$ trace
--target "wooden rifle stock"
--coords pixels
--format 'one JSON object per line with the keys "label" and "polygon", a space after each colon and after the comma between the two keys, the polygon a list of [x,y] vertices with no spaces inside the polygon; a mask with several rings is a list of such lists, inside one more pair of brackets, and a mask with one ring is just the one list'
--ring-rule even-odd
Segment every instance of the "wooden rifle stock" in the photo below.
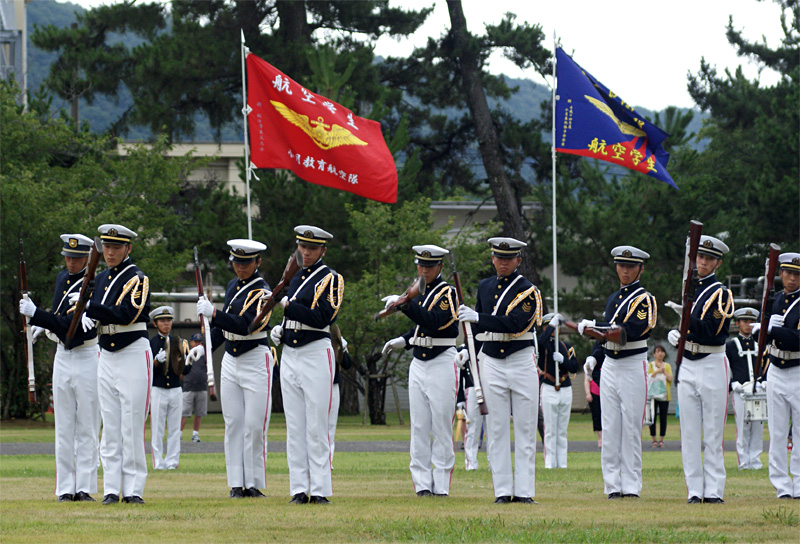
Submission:
{"label": "wooden rifle stock", "polygon": [[[35,376],[33,356],[33,342],[32,331],[28,323],[29,317],[22,315],[23,326],[23,330],[25,337],[24,350],[28,373],[28,396],[30,404],[35,404],[37,400],[35,385]],[[20,290],[22,298],[28,299],[27,274],[24,256],[22,237],[19,237],[19,262]]]}
{"label": "wooden rifle stock", "polygon": [[101,246],[102,242],[97,236],[91,249],[89,258],[79,294],[78,300],[74,309],[71,323],[66,335],[68,343],[73,338],[79,324],[87,302],[91,296],[97,267],[102,253]]}
{"label": "wooden rifle stock", "polygon": [[421,276],[414,280],[410,286],[406,290],[393,304],[377,313],[373,317],[375,321],[392,314],[402,309],[404,305],[417,296],[425,294],[427,284]]}
{"label": "wooden rifle stock", "polygon": [[299,251],[295,251],[290,257],[285,268],[280,280],[269,297],[263,305],[261,310],[248,328],[248,333],[251,334],[258,328],[260,323],[267,317],[278,301],[280,301],[292,277],[302,268],[303,260],[302,256]]}
{"label": "wooden rifle stock", "polygon": [[[624,346],[627,342],[627,338],[625,329],[615,325],[607,327],[585,327],[583,334],[601,341],[610,341]],[[564,321],[563,325],[573,330],[578,330],[578,325],[571,321]]]}
{"label": "wooden rifle stock", "polygon": [[[464,335],[464,339],[469,358],[468,364],[473,378],[476,401],[481,415],[488,415],[488,410],[483,392],[481,377],[474,337],[471,324],[466,322],[461,322],[460,325]],[[450,258],[452,269],[453,281],[456,291],[458,307],[463,304],[464,298],[459,275],[457,271],[453,254],[450,252]]]}
{"label": "wooden rifle stock", "polygon": [[762,370],[763,358],[766,346],[768,332],[769,314],[769,304],[770,296],[774,288],[774,277],[777,270],[778,260],[781,248],[777,245],[771,242],[765,268],[765,277],[760,312],[760,326],[758,338],[758,344],[756,360],[753,372],[754,380],[758,379]]}
{"label": "wooden rifle stock", "polygon": [[[217,400],[215,385],[213,359],[213,353],[209,317],[200,314],[200,320],[204,341],[203,341],[206,359],[208,389],[210,398],[213,402]],[[201,272],[197,247],[193,247],[194,255],[194,263],[196,284],[198,293],[198,300],[202,299],[204,295],[202,276]]]}
{"label": "wooden rifle stock", "polygon": [[682,362],[692,309],[694,295],[697,279],[696,257],[699,244],[702,233],[703,223],[693,220],[690,223],[690,231],[686,251],[684,274],[682,293],[682,309],[679,329],[680,337],[677,348],[677,352],[675,361],[677,370]]}

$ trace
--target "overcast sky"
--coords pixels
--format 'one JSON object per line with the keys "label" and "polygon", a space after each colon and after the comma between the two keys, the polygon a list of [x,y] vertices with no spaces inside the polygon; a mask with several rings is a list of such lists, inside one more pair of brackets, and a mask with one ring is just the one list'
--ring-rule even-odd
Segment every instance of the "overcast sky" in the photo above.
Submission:
{"label": "overcast sky", "polygon": [[[619,0],[612,2],[599,2],[595,0],[463,0],[468,29],[475,34],[484,34],[484,24],[498,23],[506,11],[516,13],[518,23],[540,24],[546,36],[548,49],[552,49],[552,35],[556,32],[564,49],[580,65],[627,102],[658,111],[670,105],[690,108],[694,105],[686,89],[688,73],[697,73],[702,56],[720,71],[741,65],[749,78],[759,77],[763,85],[775,84],[779,76],[766,69],[759,76],[758,67],[747,59],[738,57],[725,37],[725,28],[732,14],[735,29],[742,29],[749,40],[758,41],[765,37],[770,48],[779,45],[781,36],[779,5],[769,0],[671,0],[667,1]],[[409,54],[415,45],[423,45],[428,37],[440,37],[450,26],[445,0],[436,0],[434,11],[424,26],[410,39],[399,42],[387,37],[377,41],[376,54],[384,56],[403,56]],[[518,78],[527,78],[543,83],[533,69],[522,71],[497,53],[491,58],[490,71]],[[391,0],[391,5],[417,9],[431,5],[430,0]],[[113,0],[72,0],[85,7],[113,3]]]}

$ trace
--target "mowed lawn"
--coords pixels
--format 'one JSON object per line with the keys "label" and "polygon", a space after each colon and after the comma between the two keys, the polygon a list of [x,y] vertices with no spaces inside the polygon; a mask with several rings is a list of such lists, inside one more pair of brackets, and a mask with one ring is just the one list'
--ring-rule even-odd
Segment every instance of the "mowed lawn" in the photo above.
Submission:
{"label": "mowed lawn", "polygon": [[[738,471],[735,452],[726,452],[727,480],[725,505],[687,505],[679,452],[652,450],[645,435],[643,495],[641,500],[608,501],[603,493],[599,452],[569,454],[568,469],[544,470],[541,452],[537,456],[537,505],[494,505],[491,478],[483,451],[479,455],[481,470],[465,472],[463,451],[457,451],[450,498],[416,498],[410,482],[407,453],[335,453],[332,506],[288,505],[288,474],[285,455],[272,453],[268,456],[266,499],[228,500],[223,454],[183,454],[178,471],[150,473],[147,481],[144,506],[120,505],[103,507],[98,503],[57,503],[53,494],[55,471],[53,455],[0,456],[0,542],[138,542],[377,542],[400,541],[435,542],[725,542],[800,542],[800,501],[778,501],[764,469],[757,471]],[[408,426],[397,425],[397,415],[389,415],[390,425],[383,427],[361,427],[361,417],[342,418],[339,440],[408,440]],[[2,422],[0,442],[52,442],[52,423]],[[571,440],[593,440],[589,416],[573,415],[570,430]],[[205,420],[200,435],[207,441],[222,440],[221,416],[214,415]],[[284,419],[276,413],[268,435],[271,440],[285,440]],[[677,421],[671,416],[667,439],[679,437]],[[725,439],[733,439],[729,422]]]}

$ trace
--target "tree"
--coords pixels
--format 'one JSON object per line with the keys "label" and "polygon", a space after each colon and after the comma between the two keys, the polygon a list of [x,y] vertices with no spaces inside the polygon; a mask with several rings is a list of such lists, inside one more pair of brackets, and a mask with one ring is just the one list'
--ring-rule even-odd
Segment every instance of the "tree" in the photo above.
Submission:
{"label": "tree", "polygon": [[[134,146],[124,159],[117,154],[117,139],[92,134],[85,130],[78,130],[62,117],[50,117],[48,100],[30,99],[27,113],[17,104],[18,88],[0,81],[0,138],[5,146],[0,169],[0,206],[3,236],[0,245],[0,271],[2,275],[2,294],[0,298],[0,313],[5,326],[0,330],[2,371],[0,375],[0,402],[3,418],[19,417],[38,412],[37,407],[28,407],[26,391],[26,365],[21,335],[22,324],[19,312],[18,241],[23,240],[32,300],[40,307],[49,308],[55,274],[63,266],[59,233],[76,232],[92,236],[101,223],[122,223],[139,233],[131,257],[148,275],[153,286],[173,287],[188,261],[188,250],[171,254],[163,234],[168,229],[178,229],[183,219],[169,207],[170,198],[185,184],[189,170],[199,163],[190,156],[167,159],[165,153],[168,147],[163,137],[150,146]],[[36,346],[38,398],[47,401],[49,394],[43,386],[50,380],[51,364],[45,354],[47,341],[42,339]]]}

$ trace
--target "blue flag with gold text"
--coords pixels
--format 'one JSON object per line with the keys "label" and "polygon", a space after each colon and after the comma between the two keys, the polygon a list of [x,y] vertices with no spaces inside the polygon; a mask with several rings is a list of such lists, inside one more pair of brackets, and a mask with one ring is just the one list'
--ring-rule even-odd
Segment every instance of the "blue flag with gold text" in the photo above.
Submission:
{"label": "blue flag with gold text", "polygon": [[556,151],[593,158],[613,163],[640,172],[677,188],[666,168],[670,155],[662,148],[662,143],[670,135],[648,121],[627,103],[575,63],[560,47],[556,49],[557,102],[556,107]]}

